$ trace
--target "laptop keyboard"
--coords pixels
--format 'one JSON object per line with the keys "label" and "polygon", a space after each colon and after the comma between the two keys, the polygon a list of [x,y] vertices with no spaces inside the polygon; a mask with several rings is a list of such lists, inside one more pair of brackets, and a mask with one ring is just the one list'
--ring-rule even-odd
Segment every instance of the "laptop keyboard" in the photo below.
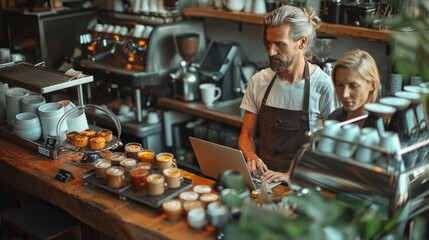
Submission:
{"label": "laptop keyboard", "polygon": [[256,189],[258,190],[262,188],[262,182],[261,180],[262,174],[258,169],[255,174],[251,174],[252,178],[253,181]]}

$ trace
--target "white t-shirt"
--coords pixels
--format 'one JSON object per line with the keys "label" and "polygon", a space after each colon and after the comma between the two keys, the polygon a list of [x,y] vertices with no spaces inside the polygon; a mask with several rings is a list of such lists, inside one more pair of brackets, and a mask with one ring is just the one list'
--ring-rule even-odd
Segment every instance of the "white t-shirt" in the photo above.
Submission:
{"label": "white t-shirt", "polygon": [[[316,127],[317,120],[321,118],[327,118],[331,112],[335,109],[334,104],[334,89],[329,75],[328,75],[318,66],[315,71],[310,76],[310,89],[309,112],[309,123],[310,131],[313,132]],[[277,77],[267,98],[266,106],[292,110],[303,110],[303,101],[305,80],[304,80],[292,85],[282,83]],[[275,74],[270,68],[266,68],[255,74],[251,79],[247,87],[246,92],[241,103],[240,108],[255,114],[259,114],[261,103],[270,82]]]}

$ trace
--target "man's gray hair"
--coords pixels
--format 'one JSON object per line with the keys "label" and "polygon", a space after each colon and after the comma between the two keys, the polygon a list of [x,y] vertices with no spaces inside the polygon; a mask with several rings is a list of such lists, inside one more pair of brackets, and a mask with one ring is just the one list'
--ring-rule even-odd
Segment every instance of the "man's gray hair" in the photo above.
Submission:
{"label": "man's gray hair", "polygon": [[314,55],[313,51],[314,45],[316,41],[317,36],[316,32],[321,24],[321,20],[315,13],[314,9],[310,8],[301,8],[295,7],[288,5],[284,5],[274,10],[264,19],[263,40],[265,47],[267,47],[266,38],[266,29],[269,27],[278,27],[284,24],[290,24],[291,28],[291,36],[294,41],[298,41],[302,37],[306,36],[308,40],[305,48],[304,49],[304,55],[307,60],[310,60]]}

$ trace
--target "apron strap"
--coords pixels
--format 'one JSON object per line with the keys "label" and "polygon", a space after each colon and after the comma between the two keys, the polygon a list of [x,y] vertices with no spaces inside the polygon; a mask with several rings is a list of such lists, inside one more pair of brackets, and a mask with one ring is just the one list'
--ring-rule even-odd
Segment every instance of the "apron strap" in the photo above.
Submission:
{"label": "apron strap", "polygon": [[305,65],[305,71],[304,69],[305,76],[304,95],[303,108],[301,118],[304,122],[308,121],[309,109],[310,88],[310,78],[308,62],[306,60]]}

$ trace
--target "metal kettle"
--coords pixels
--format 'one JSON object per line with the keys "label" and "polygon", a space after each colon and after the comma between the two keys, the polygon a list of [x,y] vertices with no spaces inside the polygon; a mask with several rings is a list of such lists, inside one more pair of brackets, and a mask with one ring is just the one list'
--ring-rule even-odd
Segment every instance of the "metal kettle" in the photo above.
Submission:
{"label": "metal kettle", "polygon": [[181,61],[181,68],[178,72],[170,74],[171,79],[172,78],[174,97],[186,101],[194,101],[200,99],[199,86],[199,80],[197,70],[195,66],[187,66],[186,61]]}

